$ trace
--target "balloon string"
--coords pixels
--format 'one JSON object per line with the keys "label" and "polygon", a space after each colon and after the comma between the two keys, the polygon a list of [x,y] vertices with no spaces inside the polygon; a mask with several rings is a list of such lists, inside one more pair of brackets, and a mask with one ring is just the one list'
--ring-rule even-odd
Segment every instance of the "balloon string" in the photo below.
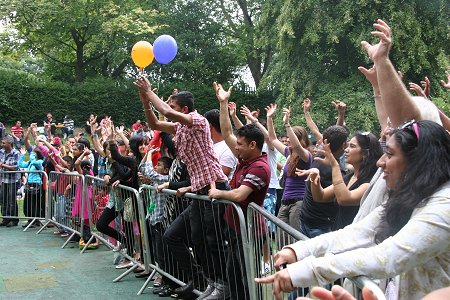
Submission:
{"label": "balloon string", "polygon": [[159,71],[158,82],[157,87],[159,93],[159,91],[161,78],[162,66],[160,66]]}

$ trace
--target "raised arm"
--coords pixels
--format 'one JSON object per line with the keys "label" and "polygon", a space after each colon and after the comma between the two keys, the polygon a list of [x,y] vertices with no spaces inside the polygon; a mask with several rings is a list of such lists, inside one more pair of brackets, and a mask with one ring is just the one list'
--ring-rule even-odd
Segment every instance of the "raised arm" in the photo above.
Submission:
{"label": "raised arm", "polygon": [[360,66],[358,69],[366,78],[370,82],[372,86],[376,112],[379,123],[382,129],[386,128],[387,124],[387,120],[388,116],[385,110],[381,93],[379,88],[377,76],[377,71],[375,65],[369,69]]}
{"label": "raised arm", "polygon": [[97,134],[98,125],[95,121],[90,123],[91,131],[91,136],[93,143],[94,149],[98,152],[101,157],[106,157],[103,147],[101,144]]}
{"label": "raised arm", "polygon": [[283,108],[283,111],[284,115],[283,119],[285,126],[287,135],[288,135],[290,142],[290,146],[294,152],[296,152],[299,156],[304,162],[309,162],[310,156],[310,152],[302,146],[300,141],[297,136],[294,132],[289,122],[290,118],[291,109],[290,107],[288,108]]}
{"label": "raised arm", "polygon": [[120,127],[116,127],[116,133],[119,137],[124,143],[128,148],[129,146],[129,141],[127,137],[125,136],[124,131],[124,126],[118,126]]}
{"label": "raised arm", "polygon": [[240,129],[243,125],[243,124],[237,116],[236,111],[237,110],[236,103],[234,102],[229,102],[228,105],[229,113],[233,121],[234,125],[236,129]]}
{"label": "raised arm", "polygon": [[238,157],[238,153],[236,150],[237,140],[232,131],[232,127],[230,119],[228,115],[228,102],[231,94],[232,88],[231,86],[228,91],[224,90],[221,84],[214,82],[213,87],[216,92],[217,99],[219,100],[220,106],[220,124],[223,137],[227,145],[235,156]]}
{"label": "raised arm", "polygon": [[343,102],[338,100],[336,101],[332,101],[333,106],[335,107],[338,113],[338,115],[336,125],[343,126],[344,126],[345,120],[345,116],[346,104]]}
{"label": "raised arm", "polygon": [[441,85],[447,90],[450,90],[450,74],[447,70],[445,73],[445,74],[447,78],[447,82],[443,81],[445,80],[440,80]]}
{"label": "raised arm", "polygon": [[[193,122],[191,115],[182,113],[174,110],[165,102],[161,99],[152,91],[150,83],[147,78],[141,77],[134,82],[139,89],[142,103],[144,104],[144,110],[146,113],[146,108],[150,108],[150,103],[152,103],[156,109],[163,115],[169,119],[174,121],[179,122],[184,125],[192,126]],[[166,123],[171,123],[158,120],[155,114],[155,118],[151,118],[151,121],[147,120],[148,124],[155,123],[156,127],[150,127],[153,129],[158,129],[166,132],[172,128],[172,131],[167,133],[175,133],[173,126],[168,128]],[[156,118],[158,122],[154,122]]]}
{"label": "raised arm", "polygon": [[150,128],[154,130],[158,130],[169,133],[175,133],[174,124],[170,122],[164,121],[159,120],[159,119],[155,114],[152,108],[148,99],[144,94],[140,92],[139,95],[141,101],[143,105],[143,109],[146,119],[147,122]]}
{"label": "raised arm", "polygon": [[33,129],[33,124],[31,124],[28,128],[26,132],[25,131],[24,140],[24,144],[27,151],[31,146],[31,144],[29,140],[29,136],[31,132]]}
{"label": "raised arm", "polygon": [[309,98],[307,98],[303,100],[303,105],[302,103],[305,118],[307,126],[316,139],[317,143],[323,139],[322,135],[319,130],[319,129],[313,120],[310,113],[311,101]]}
{"label": "raised arm", "polygon": [[265,141],[266,142],[268,147],[272,150],[274,150],[274,146],[273,145],[269,139],[268,133],[267,129],[263,126],[248,108],[244,104],[241,108],[241,114],[245,116],[248,121],[253,124],[256,124],[260,130],[261,130],[264,135]]}
{"label": "raised arm", "polygon": [[420,120],[421,116],[420,111],[400,79],[392,63],[389,58],[389,52],[392,43],[390,27],[383,21],[378,19],[376,24],[374,24],[374,28],[378,30],[371,33],[374,36],[378,37],[380,40],[378,44],[372,45],[365,41],[362,42],[362,46],[366,49],[370,59],[374,60],[377,70],[377,76],[380,92],[382,96],[384,108],[394,127],[397,127],[406,121],[413,119]]}
{"label": "raised arm", "polygon": [[278,150],[282,155],[285,155],[285,150],[287,146],[285,146],[282,142],[278,140],[275,132],[273,120],[273,117],[276,111],[277,105],[278,104],[271,104],[265,108],[266,112],[267,121],[268,141],[268,142],[272,144],[274,148]]}

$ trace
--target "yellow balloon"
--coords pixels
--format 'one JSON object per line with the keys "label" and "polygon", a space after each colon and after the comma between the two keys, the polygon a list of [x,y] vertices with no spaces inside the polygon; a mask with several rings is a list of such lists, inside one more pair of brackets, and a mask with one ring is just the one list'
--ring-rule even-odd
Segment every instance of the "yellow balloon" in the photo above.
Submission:
{"label": "yellow balloon", "polygon": [[151,64],[154,58],[153,48],[151,44],[149,42],[145,41],[139,41],[133,46],[131,56],[133,61],[138,67],[142,68],[146,67]]}

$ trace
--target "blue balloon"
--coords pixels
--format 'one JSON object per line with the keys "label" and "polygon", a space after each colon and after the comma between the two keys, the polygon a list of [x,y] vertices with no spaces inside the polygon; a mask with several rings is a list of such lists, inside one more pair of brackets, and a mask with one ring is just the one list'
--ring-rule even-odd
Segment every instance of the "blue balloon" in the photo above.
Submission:
{"label": "blue balloon", "polygon": [[175,57],[177,53],[178,48],[175,40],[172,36],[168,35],[161,35],[154,41],[153,48],[154,56],[158,63],[163,64],[167,64],[172,61]]}

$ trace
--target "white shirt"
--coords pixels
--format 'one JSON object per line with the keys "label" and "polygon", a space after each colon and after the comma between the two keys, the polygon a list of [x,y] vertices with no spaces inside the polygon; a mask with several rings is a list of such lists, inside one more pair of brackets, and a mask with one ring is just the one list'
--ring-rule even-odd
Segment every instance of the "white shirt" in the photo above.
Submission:
{"label": "white shirt", "polygon": [[271,171],[271,175],[270,179],[269,188],[273,188],[275,189],[279,186],[279,182],[277,176],[277,154],[276,156],[277,151],[274,149],[270,149],[265,142],[262,151],[266,153],[267,155],[268,163]]}
{"label": "white shirt", "polygon": [[234,173],[237,163],[237,159],[233,154],[229,147],[227,145],[225,141],[224,140],[214,144],[213,147],[215,153],[218,160],[221,165],[232,169],[228,176],[228,180],[230,181]]}
{"label": "white shirt", "polygon": [[409,300],[420,299],[430,292],[450,285],[450,182],[446,182],[443,188],[433,194],[425,206],[416,208],[407,224],[395,235],[385,240],[378,245],[374,243],[374,236],[380,220],[380,214],[384,208],[380,206],[359,222],[347,226],[343,229],[322,235],[310,240],[298,242],[289,246],[295,251],[298,261],[287,266],[294,287],[304,287],[316,285],[323,285],[339,278],[365,275],[375,279],[395,278],[399,300],[405,299]]}

